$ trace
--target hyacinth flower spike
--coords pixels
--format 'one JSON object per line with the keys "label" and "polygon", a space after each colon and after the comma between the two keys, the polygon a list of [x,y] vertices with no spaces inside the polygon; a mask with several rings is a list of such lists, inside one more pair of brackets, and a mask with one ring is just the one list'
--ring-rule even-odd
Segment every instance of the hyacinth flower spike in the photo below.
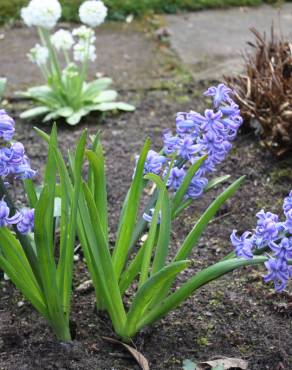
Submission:
{"label": "hyacinth flower spike", "polygon": [[290,277],[292,277],[292,268],[291,264],[292,258],[292,236],[291,229],[289,229],[289,213],[292,208],[292,192],[290,192],[289,196],[284,199],[283,208],[286,221],[280,221],[279,215],[262,210],[255,215],[258,219],[254,233],[246,231],[241,238],[236,237],[235,230],[231,235],[231,241],[237,256],[247,259],[252,260],[257,253],[267,253],[267,261],[264,262],[268,272],[264,277],[265,282],[273,281],[276,291],[280,292],[284,290]]}

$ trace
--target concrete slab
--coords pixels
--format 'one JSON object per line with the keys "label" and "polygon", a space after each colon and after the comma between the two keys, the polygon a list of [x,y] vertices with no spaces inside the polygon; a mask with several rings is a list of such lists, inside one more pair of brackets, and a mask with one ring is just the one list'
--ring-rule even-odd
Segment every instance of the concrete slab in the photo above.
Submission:
{"label": "concrete slab", "polygon": [[238,73],[242,68],[242,59],[241,54],[247,47],[246,41],[253,40],[253,36],[249,30],[252,27],[256,27],[258,31],[262,32],[266,31],[269,34],[272,23],[274,23],[275,30],[292,41],[292,4],[286,3],[279,9],[268,6],[263,6],[256,8],[236,8],[225,10],[216,10],[204,11],[179,15],[174,15],[166,16],[166,20],[171,34],[170,40],[172,48],[176,51],[184,63],[189,66],[195,79],[198,80],[216,80],[221,79],[223,74]]}

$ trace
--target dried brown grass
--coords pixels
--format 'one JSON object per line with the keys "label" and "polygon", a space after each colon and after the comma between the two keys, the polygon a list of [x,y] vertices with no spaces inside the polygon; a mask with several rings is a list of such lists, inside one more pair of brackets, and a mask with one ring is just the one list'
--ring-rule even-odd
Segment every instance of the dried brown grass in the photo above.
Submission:
{"label": "dried brown grass", "polygon": [[259,128],[263,144],[279,156],[287,152],[292,150],[292,43],[285,41],[281,38],[277,38],[272,27],[270,40],[267,40],[266,35],[261,35],[254,27],[251,30],[255,37],[255,41],[248,44],[253,48],[253,52],[245,55],[245,74],[234,77],[225,77],[227,84],[234,89],[237,101],[241,108],[242,114],[246,121],[254,126],[256,124]]}

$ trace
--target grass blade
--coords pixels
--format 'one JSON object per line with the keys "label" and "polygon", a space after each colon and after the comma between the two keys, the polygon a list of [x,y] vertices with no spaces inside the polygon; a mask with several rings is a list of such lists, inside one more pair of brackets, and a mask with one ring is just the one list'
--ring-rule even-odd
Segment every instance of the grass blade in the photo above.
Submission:
{"label": "grass blade", "polygon": [[129,312],[127,316],[127,321],[125,327],[126,335],[131,337],[137,332],[136,326],[145,314],[147,308],[151,302],[157,291],[161,290],[164,285],[174,280],[178,273],[179,273],[187,267],[189,263],[188,261],[178,261],[180,262],[175,262],[168,266],[163,268],[157,273],[150,277],[139,289],[135,296]]}
{"label": "grass blade", "polygon": [[243,266],[262,264],[269,259],[268,257],[264,257],[255,257],[251,260],[241,259],[237,259],[237,258],[219,262],[205,269],[198,273],[181,287],[151,310],[139,323],[136,329],[137,331],[141,329],[145,326],[153,323],[177,307],[192,294],[201,287],[225,274]]}
{"label": "grass blade", "polygon": [[115,248],[113,254],[113,258],[114,268],[117,279],[119,279],[121,273],[124,267],[125,262],[128,254],[136,221],[140,199],[142,192],[143,186],[143,179],[144,167],[147,156],[150,146],[150,140],[148,139],[145,144],[138,161],[135,172],[134,177],[123,208],[122,215],[121,220],[120,218],[118,233]]}
{"label": "grass blade", "polygon": [[238,189],[241,185],[245,178],[246,177],[241,177],[232,184],[222,193],[221,193],[202,215],[192,230],[188,235],[178,252],[175,258],[176,261],[182,260],[187,258],[199,239],[202,233],[205,229],[210,221],[214,216],[218,210],[225,201],[231,197]]}

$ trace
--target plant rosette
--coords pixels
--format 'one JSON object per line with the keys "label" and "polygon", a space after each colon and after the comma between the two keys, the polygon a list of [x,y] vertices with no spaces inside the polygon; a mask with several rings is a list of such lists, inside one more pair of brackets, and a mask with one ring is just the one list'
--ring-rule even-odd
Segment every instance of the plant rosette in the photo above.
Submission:
{"label": "plant rosette", "polygon": [[[107,9],[101,0],[93,0],[85,1],[80,7],[79,11],[80,21],[85,24],[71,31],[60,29],[51,35],[51,31],[56,25],[61,16],[62,9],[58,0],[31,0],[27,7],[22,9],[21,15],[24,22],[29,27],[34,26],[38,28],[41,44],[36,44],[31,50],[28,55],[29,60],[38,66],[45,81],[45,85],[30,88],[25,92],[18,92],[19,96],[33,100],[37,106],[22,113],[21,118],[28,119],[43,115],[43,122],[64,118],[69,125],[77,125],[83,117],[94,111],[104,112],[113,110],[134,111],[135,106],[122,102],[116,101],[118,95],[116,91],[108,88],[112,83],[111,78],[100,78],[88,83],[88,63],[96,61],[95,32],[91,27],[96,27],[103,23],[107,15]],[[61,57],[65,62],[66,67],[62,68]]]}

